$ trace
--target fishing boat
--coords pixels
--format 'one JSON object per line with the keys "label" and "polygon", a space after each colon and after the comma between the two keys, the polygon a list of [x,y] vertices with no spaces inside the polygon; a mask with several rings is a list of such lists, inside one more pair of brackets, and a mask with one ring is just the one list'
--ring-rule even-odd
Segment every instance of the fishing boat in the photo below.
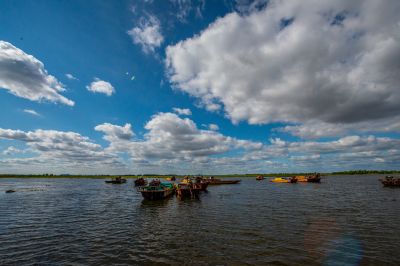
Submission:
{"label": "fishing boat", "polygon": [[380,180],[382,184],[386,187],[400,187],[400,177],[386,176],[385,178],[381,179]]}
{"label": "fishing boat", "polygon": [[273,179],[269,182],[280,183],[297,183],[297,178],[295,177],[286,178],[282,177],[278,177]]}
{"label": "fishing boat", "polygon": [[201,188],[201,191],[206,191],[209,184],[209,181],[205,180],[204,178],[200,176],[194,177],[185,176],[181,181],[180,184],[188,185],[191,184],[195,184]]}
{"label": "fishing boat", "polygon": [[138,192],[142,193],[143,198],[147,200],[160,200],[165,199],[173,195],[175,190],[174,184],[170,183],[163,183],[159,182],[161,183],[153,183],[154,185],[150,184],[149,186],[146,186],[138,188]]}
{"label": "fishing boat", "polygon": [[202,191],[202,187],[201,184],[191,183],[180,183],[175,186],[176,192],[178,197],[182,199],[185,198],[198,198],[201,191]]}
{"label": "fishing boat", "polygon": [[119,177],[114,177],[116,178],[112,178],[111,180],[106,180],[105,183],[116,184],[122,184],[127,182],[127,180],[123,178]]}
{"label": "fishing boat", "polygon": [[316,183],[320,183],[321,179],[320,175],[321,174],[317,173],[316,174],[308,176],[307,177],[307,182]]}
{"label": "fishing boat", "polygon": [[147,180],[142,177],[137,179],[134,181],[135,186],[146,186],[147,184]]}
{"label": "fishing boat", "polygon": [[195,183],[200,185],[202,191],[206,191],[209,184],[209,181],[205,180],[203,177],[199,176],[195,178]]}
{"label": "fishing boat", "polygon": [[256,177],[256,180],[259,181],[263,180],[266,178],[264,176],[260,175]]}
{"label": "fishing boat", "polygon": [[240,180],[223,180],[212,177],[207,178],[209,179],[205,179],[210,183],[207,185],[216,185],[233,184],[238,184],[242,181]]}

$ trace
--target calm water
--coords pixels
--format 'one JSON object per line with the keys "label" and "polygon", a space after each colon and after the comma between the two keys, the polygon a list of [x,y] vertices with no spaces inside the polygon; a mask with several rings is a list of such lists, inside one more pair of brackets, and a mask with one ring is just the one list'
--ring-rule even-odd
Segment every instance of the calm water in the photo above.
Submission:
{"label": "calm water", "polygon": [[[107,185],[100,179],[0,179],[0,265],[105,265],[110,263],[124,265],[321,265],[400,265],[400,207],[400,189],[383,188],[375,176],[324,177],[321,184],[278,184],[250,179],[242,179],[242,184],[210,187],[208,193],[202,195],[200,199],[180,201],[174,198],[161,202],[143,202],[141,195],[134,190],[132,180],[122,185]],[[17,193],[5,194],[5,189],[16,189]]]}

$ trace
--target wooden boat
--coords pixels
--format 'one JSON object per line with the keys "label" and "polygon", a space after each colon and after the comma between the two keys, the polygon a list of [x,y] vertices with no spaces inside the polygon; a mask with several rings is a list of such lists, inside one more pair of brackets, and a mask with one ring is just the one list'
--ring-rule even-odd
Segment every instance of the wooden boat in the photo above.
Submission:
{"label": "wooden boat", "polygon": [[192,177],[186,176],[181,180],[180,184],[188,185],[192,184],[196,184],[196,185],[200,186],[201,190],[202,191],[206,191],[209,184],[209,181],[206,180],[200,176],[191,178]]}
{"label": "wooden boat", "polygon": [[17,192],[15,190],[11,189],[10,190],[6,190],[5,193],[12,193]]}
{"label": "wooden boat", "polygon": [[202,187],[201,184],[191,183],[186,184],[184,183],[178,183],[175,188],[176,190],[177,196],[182,199],[183,198],[198,198],[201,191],[202,191]]}
{"label": "wooden boat", "polygon": [[387,176],[383,179],[380,179],[381,183],[386,187],[400,187],[400,177]]}
{"label": "wooden boat", "polygon": [[138,192],[142,193],[143,198],[147,200],[160,200],[165,199],[173,195],[175,190],[175,188],[173,184],[169,183],[160,183],[156,186],[151,185],[143,187],[138,188]]}
{"label": "wooden boat", "polygon": [[240,180],[227,180],[217,179],[213,177],[209,177],[209,178],[205,180],[209,182],[208,186],[209,185],[216,185],[233,184],[238,184],[242,181]]}
{"label": "wooden boat", "polygon": [[139,178],[134,181],[135,186],[146,186],[147,184],[147,180],[143,178]]}
{"label": "wooden boat", "polygon": [[112,178],[111,180],[106,180],[105,183],[118,184],[122,184],[127,182],[127,180],[123,178],[119,177],[114,177],[116,178]]}
{"label": "wooden boat", "polygon": [[201,190],[204,191],[206,191],[209,184],[209,181],[208,181],[201,177],[196,177],[195,179],[195,183],[200,185],[201,186]]}
{"label": "wooden boat", "polygon": [[307,176],[307,182],[316,183],[320,183],[321,179],[320,174],[318,173],[314,175]]}
{"label": "wooden boat", "polygon": [[278,177],[273,179],[269,182],[280,183],[297,183],[297,178],[295,177],[286,178],[280,177]]}
{"label": "wooden boat", "polygon": [[264,178],[266,177],[260,175],[256,177],[256,180],[259,181],[266,179]]}

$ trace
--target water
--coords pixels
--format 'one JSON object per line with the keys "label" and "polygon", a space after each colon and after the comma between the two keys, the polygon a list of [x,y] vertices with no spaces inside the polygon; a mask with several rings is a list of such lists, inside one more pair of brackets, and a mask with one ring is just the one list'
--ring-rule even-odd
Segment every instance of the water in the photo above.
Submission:
{"label": "water", "polygon": [[[109,264],[130,265],[400,265],[400,254],[398,250],[400,243],[400,189],[383,188],[375,176],[333,176],[323,178],[321,184],[279,184],[243,178],[241,184],[210,187],[209,192],[202,195],[199,200],[178,201],[175,197],[161,202],[143,202],[140,194],[135,191],[132,180],[122,185],[105,184],[103,179],[0,179],[0,265],[105,265]],[[5,194],[6,189],[16,189],[17,193]]]}

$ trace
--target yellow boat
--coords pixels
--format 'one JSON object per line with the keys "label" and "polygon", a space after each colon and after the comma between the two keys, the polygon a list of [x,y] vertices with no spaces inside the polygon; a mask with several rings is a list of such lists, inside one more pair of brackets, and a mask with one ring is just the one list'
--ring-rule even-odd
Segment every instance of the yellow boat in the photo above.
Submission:
{"label": "yellow boat", "polygon": [[269,182],[282,183],[296,183],[297,181],[297,179],[295,178],[286,178],[278,177],[273,179]]}
{"label": "yellow boat", "polygon": [[306,176],[296,176],[297,180],[297,182],[308,182],[308,180]]}

